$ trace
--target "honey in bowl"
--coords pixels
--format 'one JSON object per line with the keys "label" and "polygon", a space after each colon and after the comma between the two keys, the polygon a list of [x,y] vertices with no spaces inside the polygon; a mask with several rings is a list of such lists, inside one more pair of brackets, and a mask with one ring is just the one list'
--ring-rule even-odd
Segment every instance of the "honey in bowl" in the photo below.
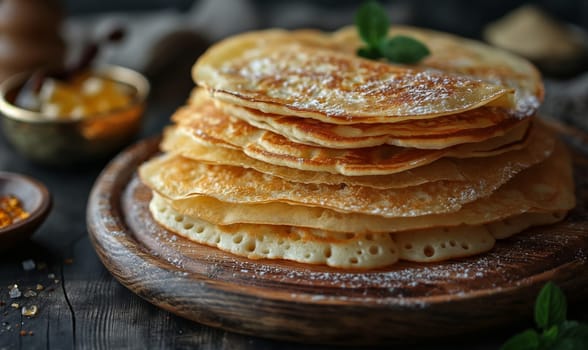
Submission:
{"label": "honey in bowl", "polygon": [[38,74],[42,79],[23,74],[12,77],[0,84],[0,110],[3,135],[16,150],[29,159],[45,164],[66,165],[84,162],[89,162],[111,155],[122,147],[128,144],[140,129],[146,99],[149,89],[149,82],[140,73],[118,66],[102,66],[102,67],[85,70],[88,74],[73,74],[68,77]]}
{"label": "honey in bowl", "polygon": [[23,87],[16,98],[15,102],[18,107],[40,112],[43,117],[52,120],[65,120],[69,119],[76,120],[98,115],[125,108],[133,102],[134,93],[130,87],[108,78],[86,72],[75,76],[66,81],[50,77],[44,78],[39,88],[27,84]]}
{"label": "honey in bowl", "polygon": [[15,105],[21,108],[40,113],[41,117],[51,120],[77,120],[118,110],[128,106],[133,102],[134,92],[128,86],[104,76],[97,75],[91,68],[92,63],[99,51],[100,47],[109,43],[120,41],[124,36],[124,29],[116,28],[105,36],[94,42],[88,44],[77,61],[65,69],[51,72],[40,70],[34,73],[21,88],[15,100]]}

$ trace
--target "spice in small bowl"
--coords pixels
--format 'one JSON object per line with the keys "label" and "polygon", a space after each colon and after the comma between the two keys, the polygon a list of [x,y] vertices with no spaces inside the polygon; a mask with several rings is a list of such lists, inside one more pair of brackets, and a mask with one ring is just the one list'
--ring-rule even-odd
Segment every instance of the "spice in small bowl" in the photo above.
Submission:
{"label": "spice in small bowl", "polygon": [[30,213],[26,211],[23,207],[20,199],[13,195],[6,195],[4,196],[0,195],[0,229],[5,228],[9,226],[25,219],[29,217]]}
{"label": "spice in small bowl", "polygon": [[26,176],[18,174],[5,172],[0,172],[0,250],[5,250],[25,241],[30,237],[46,218],[49,213],[51,206],[51,197],[49,192],[43,184],[36,180]]}

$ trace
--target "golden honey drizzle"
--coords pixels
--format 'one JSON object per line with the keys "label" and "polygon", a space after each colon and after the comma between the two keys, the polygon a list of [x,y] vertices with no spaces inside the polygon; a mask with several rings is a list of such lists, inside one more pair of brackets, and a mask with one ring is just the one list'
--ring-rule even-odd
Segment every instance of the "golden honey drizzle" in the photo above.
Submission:
{"label": "golden honey drizzle", "polygon": [[10,195],[0,196],[0,229],[25,219],[29,217],[30,214],[23,208],[20,200],[16,196]]}

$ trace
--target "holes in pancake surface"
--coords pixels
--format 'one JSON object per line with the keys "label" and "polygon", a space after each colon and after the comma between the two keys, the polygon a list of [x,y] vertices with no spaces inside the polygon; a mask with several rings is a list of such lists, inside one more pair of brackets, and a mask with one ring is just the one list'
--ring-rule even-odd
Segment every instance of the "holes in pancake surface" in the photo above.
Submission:
{"label": "holes in pancake surface", "polygon": [[189,230],[193,228],[194,225],[191,223],[185,223],[183,226],[183,227],[185,230]]}
{"label": "holes in pancake surface", "polygon": [[304,259],[308,260],[309,258],[310,260],[311,254],[310,253],[306,253],[304,256]]}
{"label": "holes in pancake surface", "polygon": [[176,222],[182,222],[184,219],[184,217],[180,215],[176,215],[178,216],[174,216],[176,217],[174,218]]}
{"label": "holes in pancake surface", "polygon": [[269,255],[270,252],[268,248],[263,248],[261,251],[262,254],[265,255]]}
{"label": "holes in pancake surface", "polygon": [[461,246],[464,250],[468,250],[470,248],[468,244],[466,243],[462,243]]}
{"label": "holes in pancake surface", "polygon": [[353,257],[349,259],[349,262],[352,264],[357,264],[359,262],[358,258],[354,257]]}
{"label": "holes in pancake surface", "polygon": [[446,248],[446,243],[444,242],[440,244],[440,247],[444,249]]}
{"label": "holes in pancake surface", "polygon": [[457,244],[455,240],[451,240],[450,242],[449,240],[449,243],[451,247],[455,247]]}
{"label": "holes in pancake surface", "polygon": [[242,235],[238,234],[240,235],[235,235],[233,238],[233,243],[238,244],[240,244],[243,240],[243,239]]}
{"label": "holes in pancake surface", "polygon": [[326,258],[330,258],[332,256],[332,252],[331,247],[327,247],[326,249],[325,247],[324,255]]}
{"label": "holes in pancake surface", "polygon": [[434,246],[428,245],[424,247],[423,252],[423,253],[425,256],[430,258],[430,257],[434,256],[435,252]]}
{"label": "holes in pancake surface", "polygon": [[203,233],[205,229],[203,226],[198,226],[196,229],[196,233],[199,234]]}
{"label": "holes in pancake surface", "polygon": [[411,250],[413,248],[412,244],[408,243],[406,244],[405,244],[404,248],[407,250]]}
{"label": "holes in pancake surface", "polygon": [[363,251],[361,250],[357,250],[356,253],[358,255],[362,255],[363,253]]}
{"label": "holes in pancake surface", "polygon": [[220,235],[217,235],[215,239],[215,243],[218,244],[221,242],[221,238]]}
{"label": "holes in pancake surface", "polygon": [[365,239],[369,241],[373,241],[374,239],[374,238],[373,234],[366,234]]}
{"label": "holes in pancake surface", "polygon": [[255,251],[256,245],[255,241],[250,241],[247,243],[246,250],[251,253]]}
{"label": "holes in pancake surface", "polygon": [[371,255],[375,255],[379,254],[380,250],[378,246],[372,245],[371,245],[368,250]]}

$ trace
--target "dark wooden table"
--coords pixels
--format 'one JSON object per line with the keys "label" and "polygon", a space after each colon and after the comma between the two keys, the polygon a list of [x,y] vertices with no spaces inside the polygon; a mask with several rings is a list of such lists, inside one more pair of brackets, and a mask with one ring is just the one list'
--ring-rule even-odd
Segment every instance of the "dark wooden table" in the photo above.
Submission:
{"label": "dark wooden table", "polygon": [[[28,244],[0,255],[0,350],[9,349],[193,349],[334,349],[330,347],[300,345],[268,340],[240,335],[196,324],[159,309],[136,296],[119,284],[101,264],[88,239],[85,218],[86,202],[93,183],[108,160],[97,161],[80,167],[51,168],[33,164],[21,158],[0,137],[0,169],[31,175],[46,184],[53,195],[54,207],[48,219]],[[168,121],[171,114],[185,100],[192,85],[189,79],[190,60],[180,64],[174,63],[174,71],[164,70],[167,74],[151,76],[153,91],[147,111],[144,127],[139,138],[157,134]],[[486,334],[454,339],[441,340],[436,344],[420,345],[424,349],[472,349],[494,349],[513,333],[532,325],[529,314],[529,323],[520,325],[517,329],[491,330]],[[38,295],[30,298],[10,299],[7,286],[17,283],[21,291],[34,288],[40,283],[44,288]],[[32,318],[21,316],[21,309],[10,306],[14,301],[22,306],[37,305],[39,310],[37,316]],[[588,308],[573,306],[570,317],[588,320]],[[26,272],[21,263],[32,258],[38,267]]]}

